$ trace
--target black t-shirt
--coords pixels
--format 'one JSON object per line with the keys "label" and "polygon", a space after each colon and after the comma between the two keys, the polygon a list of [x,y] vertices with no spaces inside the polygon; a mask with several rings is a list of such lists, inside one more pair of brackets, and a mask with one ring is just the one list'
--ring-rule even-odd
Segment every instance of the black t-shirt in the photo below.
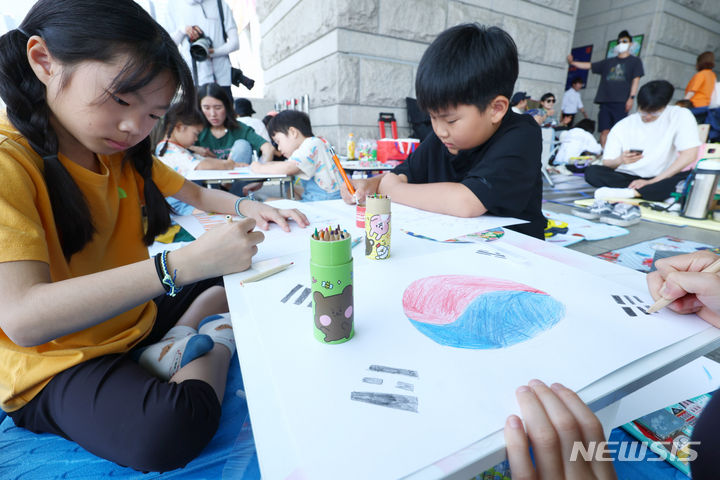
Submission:
{"label": "black t-shirt", "polygon": [[495,134],[483,144],[472,149],[459,151],[457,155],[452,155],[434,133],[428,136],[405,162],[397,166],[392,172],[406,175],[409,183],[420,184],[442,182],[452,182],[461,183],[471,190],[483,204],[490,214],[524,219],[531,223],[509,227],[510,229],[544,240],[545,219],[541,211],[542,185],[540,156],[542,145],[540,128],[531,116],[513,112],[509,110]]}
{"label": "black t-shirt", "polygon": [[625,58],[614,57],[591,63],[592,72],[602,75],[594,103],[626,102],[630,95],[631,85],[634,78],[644,76],[644,71],[642,61],[636,57],[632,55]]}

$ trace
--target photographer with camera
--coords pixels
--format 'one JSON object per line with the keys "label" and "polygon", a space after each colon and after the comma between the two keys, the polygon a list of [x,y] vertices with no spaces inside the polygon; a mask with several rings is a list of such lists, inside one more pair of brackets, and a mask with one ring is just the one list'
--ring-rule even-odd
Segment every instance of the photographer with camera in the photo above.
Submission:
{"label": "photographer with camera", "polygon": [[228,55],[239,48],[238,32],[231,9],[224,0],[170,0],[168,11],[169,18],[167,28],[193,73],[195,84],[216,83],[222,87],[232,99],[230,84],[237,85],[241,83],[250,89],[254,81],[245,77],[239,69],[233,69]]}

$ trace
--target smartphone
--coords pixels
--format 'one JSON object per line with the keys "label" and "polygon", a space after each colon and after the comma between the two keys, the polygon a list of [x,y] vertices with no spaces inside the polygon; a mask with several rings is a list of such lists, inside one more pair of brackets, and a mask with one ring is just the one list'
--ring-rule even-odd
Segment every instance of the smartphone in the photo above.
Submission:
{"label": "smartphone", "polygon": [[642,154],[643,152],[643,150],[639,149],[630,149],[629,152],[631,153],[638,154]]}

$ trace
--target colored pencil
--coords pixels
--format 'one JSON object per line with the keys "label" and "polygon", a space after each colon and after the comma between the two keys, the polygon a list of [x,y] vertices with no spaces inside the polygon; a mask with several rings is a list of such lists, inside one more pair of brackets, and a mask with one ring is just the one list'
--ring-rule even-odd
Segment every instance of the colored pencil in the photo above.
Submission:
{"label": "colored pencil", "polygon": [[341,175],[351,195],[355,196],[355,190],[339,160],[339,159],[335,152],[333,147],[324,139],[321,140],[328,146],[329,151],[332,156],[333,160]]}
{"label": "colored pencil", "polygon": [[353,248],[358,245],[362,241],[362,237],[358,237],[354,239],[353,239],[351,244],[351,248]]}
{"label": "colored pencil", "polygon": [[[654,313],[667,306],[674,302],[674,301],[678,299],[671,299],[660,298],[648,309],[648,313]],[[702,273],[716,273],[720,272],[720,259],[717,259],[711,264],[709,266],[702,270]]]}
{"label": "colored pencil", "polygon": [[255,282],[263,279],[285,270],[294,264],[294,262],[290,262],[282,265],[277,266],[268,270],[248,277],[244,279],[240,282],[241,286],[247,283]]}

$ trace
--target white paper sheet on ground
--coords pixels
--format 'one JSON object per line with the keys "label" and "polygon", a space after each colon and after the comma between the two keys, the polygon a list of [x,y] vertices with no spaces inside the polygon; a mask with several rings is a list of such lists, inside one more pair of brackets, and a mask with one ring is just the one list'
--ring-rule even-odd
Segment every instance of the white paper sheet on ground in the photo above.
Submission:
{"label": "white paper sheet on ground", "polygon": [[421,210],[396,203],[392,203],[392,229],[400,229],[441,241],[453,239],[463,235],[474,233],[498,227],[528,223],[528,221],[510,217],[499,217],[491,215],[484,215],[472,218],[464,218],[445,215]]}
{"label": "white paper sheet on ground", "polygon": [[652,412],[668,406],[715,390],[720,387],[720,363],[705,357],[701,357],[693,361],[625,397],[615,404],[600,410],[596,413],[608,431]]}
{"label": "white paper sheet on ground", "polygon": [[[633,318],[611,297],[618,294],[650,304],[648,292],[631,290],[579,270],[504,244],[505,258],[474,253],[479,245],[467,246],[445,246],[440,253],[375,262],[355,262],[355,338],[341,345],[324,345],[313,338],[309,297],[297,298],[310,284],[307,254],[296,262],[299,268],[289,270],[243,289],[243,294],[254,314],[250,332],[257,332],[256,350],[242,354],[264,358],[286,425],[303,462],[300,468],[307,478],[319,479],[352,478],[398,478],[439,460],[502,428],[508,414],[517,412],[513,390],[533,378],[562,383],[577,390],[640,357],[707,328],[706,324],[696,317],[680,316],[665,310],[651,316],[636,314]],[[525,342],[494,350],[476,350],[442,346],[420,333],[405,316],[401,301],[405,287],[418,278],[442,274],[474,275],[516,281],[543,291],[566,305],[565,317],[551,329]],[[351,400],[351,392],[395,393],[417,397],[417,412],[399,410]],[[418,377],[369,371],[370,365],[380,365],[417,371]],[[365,377],[382,378],[382,386],[363,382]],[[397,388],[398,381],[414,385],[412,392]],[[513,262],[506,257],[515,255],[523,261]],[[264,455],[263,445],[258,444],[259,455]],[[294,295],[289,292],[297,285],[301,285]],[[241,325],[238,335],[246,333]]]}

